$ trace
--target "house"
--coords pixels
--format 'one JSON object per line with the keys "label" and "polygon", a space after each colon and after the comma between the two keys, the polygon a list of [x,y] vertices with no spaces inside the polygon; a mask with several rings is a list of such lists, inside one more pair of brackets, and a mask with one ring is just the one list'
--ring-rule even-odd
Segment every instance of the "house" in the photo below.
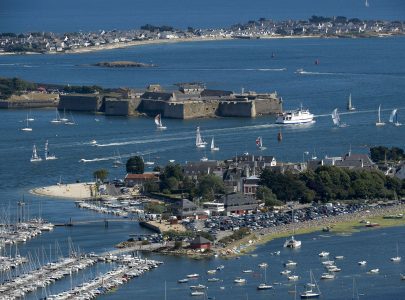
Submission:
{"label": "house", "polygon": [[200,162],[187,162],[183,167],[183,171],[184,175],[190,178],[195,179],[200,176],[204,175],[213,174],[220,176],[222,179],[222,171],[220,167],[218,167],[218,162],[216,161],[202,161]]}
{"label": "house", "polygon": [[128,186],[142,186],[144,183],[152,181],[153,182],[159,182],[159,177],[157,173],[144,173],[142,174],[127,174],[125,177],[124,181],[127,187]]}
{"label": "house", "polygon": [[246,195],[250,195],[254,197],[255,197],[258,186],[259,186],[260,178],[254,175],[252,175],[242,180],[243,190],[243,194]]}
{"label": "house", "polygon": [[195,249],[210,249],[211,247],[211,241],[201,236],[197,236],[195,239],[190,242],[190,248]]}
{"label": "house", "polygon": [[198,206],[191,201],[187,199],[182,199],[177,201],[171,205],[172,215],[177,217],[179,219],[190,218],[199,219],[203,219],[207,218],[207,213],[199,208]]}
{"label": "house", "polygon": [[259,206],[258,207],[258,202],[256,199],[249,195],[245,195],[238,193],[232,193],[230,194],[225,195],[221,198],[220,202],[224,203],[225,212],[227,215],[234,214],[244,214],[257,210]]}
{"label": "house", "polygon": [[273,156],[252,155],[246,154],[242,154],[244,155],[237,156],[232,159],[234,162],[238,163],[255,162],[256,162],[256,165],[262,167],[262,168],[267,167],[276,166],[277,162],[275,157]]}

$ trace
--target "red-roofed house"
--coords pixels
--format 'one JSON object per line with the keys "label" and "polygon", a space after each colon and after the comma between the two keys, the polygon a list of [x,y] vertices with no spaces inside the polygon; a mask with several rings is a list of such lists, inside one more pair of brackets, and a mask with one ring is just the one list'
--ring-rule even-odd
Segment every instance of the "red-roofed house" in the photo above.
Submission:
{"label": "red-roofed house", "polygon": [[142,174],[128,174],[126,175],[124,180],[126,185],[129,186],[142,185],[146,182],[150,182],[150,181],[154,182],[158,182],[159,181],[159,177],[158,174],[154,173],[146,173]]}

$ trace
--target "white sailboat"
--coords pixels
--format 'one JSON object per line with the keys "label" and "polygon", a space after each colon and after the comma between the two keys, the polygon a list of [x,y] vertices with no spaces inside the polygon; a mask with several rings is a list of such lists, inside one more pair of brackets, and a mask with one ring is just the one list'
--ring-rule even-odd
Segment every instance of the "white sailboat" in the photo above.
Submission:
{"label": "white sailboat", "polygon": [[31,122],[35,120],[31,115],[31,108],[29,113],[30,117],[27,117],[27,120]]}
{"label": "white sailboat", "polygon": [[[301,299],[306,299],[319,298],[321,293],[320,294],[319,288],[313,275],[311,269],[310,273],[310,277],[311,283],[306,285],[308,286],[307,287],[305,291],[300,295],[301,297]],[[313,287],[317,287],[317,291],[315,291],[314,292]]]}
{"label": "white sailboat", "polygon": [[365,7],[369,7],[369,3],[368,0],[365,0]]}
{"label": "white sailboat", "polygon": [[401,261],[401,257],[399,255],[398,243],[397,242],[396,249],[396,257],[392,257],[390,260],[393,262],[399,262]]}
{"label": "white sailboat", "polygon": [[30,160],[32,162],[38,162],[42,161],[42,159],[39,155],[38,157],[36,146],[34,143],[33,148],[32,156]]}
{"label": "white sailboat", "polygon": [[152,158],[151,157],[149,152],[149,156],[148,161],[145,162],[145,165],[150,166],[152,166],[156,163],[150,159]]}
{"label": "white sailboat", "polygon": [[212,137],[210,149],[212,151],[219,151],[219,147],[216,147],[214,141],[214,137]]}
{"label": "white sailboat", "polygon": [[378,119],[376,123],[376,126],[384,126],[385,124],[385,122],[382,122],[381,119],[381,105],[379,105],[378,112]]}
{"label": "white sailboat", "polygon": [[342,128],[347,126],[347,124],[346,123],[342,123],[340,119],[340,114],[339,116],[338,110],[336,107],[331,114],[333,122],[336,127],[338,127]]}
{"label": "white sailboat", "polygon": [[204,141],[201,136],[200,129],[197,125],[196,134],[196,141],[195,143],[197,148],[205,148],[207,143],[207,142]]}
{"label": "white sailboat", "polygon": [[402,125],[398,120],[398,110],[396,107],[391,113],[389,120],[389,122],[396,126],[400,126]]}
{"label": "white sailboat", "polygon": [[65,122],[66,125],[76,125],[76,123],[71,112],[70,113],[70,119],[69,119],[66,121]]}
{"label": "white sailboat", "polygon": [[256,140],[256,146],[257,146],[259,150],[263,150],[267,149],[267,148],[263,146],[263,140],[261,136],[259,136]]}
{"label": "white sailboat", "polygon": [[168,128],[165,126],[163,126],[161,118],[161,114],[160,114],[156,115],[156,116],[154,120],[157,127],[157,129],[164,130]]}
{"label": "white sailboat", "polygon": [[29,121],[28,115],[27,113],[26,122],[26,127],[25,127],[20,130],[24,131],[28,131],[26,132],[31,131],[32,131],[32,130],[31,126],[30,128],[28,123]]}
{"label": "white sailboat", "polygon": [[66,122],[70,120],[66,117],[66,111],[64,107],[64,111],[62,119],[61,117],[60,120],[62,122]]}
{"label": "white sailboat", "polygon": [[55,118],[53,120],[49,121],[54,124],[58,124],[62,123],[57,107],[55,110]]}
{"label": "white sailboat", "polygon": [[117,168],[123,164],[121,158],[118,148],[117,150],[117,154],[113,163],[113,167],[116,168]]}
{"label": "white sailboat", "polygon": [[[284,244],[284,247],[287,248],[297,248],[301,247],[301,241],[295,239],[294,236],[295,231],[295,227],[294,225],[293,228],[293,234],[290,239],[287,239]],[[294,216],[294,212],[292,209],[292,220],[293,226],[295,221]]]}
{"label": "white sailboat", "polygon": [[209,160],[207,156],[205,151],[204,150],[204,155],[201,159],[200,157],[200,161],[205,162]]}
{"label": "white sailboat", "polygon": [[48,144],[48,140],[46,140],[44,152],[44,156],[45,160],[55,160],[58,158],[55,155],[51,154],[50,155]]}
{"label": "white sailboat", "polygon": [[258,290],[263,290],[272,289],[272,285],[267,284],[266,276],[267,274],[267,267],[268,266],[264,267],[264,283],[260,283],[257,287]]}
{"label": "white sailboat", "polygon": [[350,92],[347,106],[347,110],[349,111],[353,111],[357,109],[353,106],[352,105],[352,99],[351,94]]}

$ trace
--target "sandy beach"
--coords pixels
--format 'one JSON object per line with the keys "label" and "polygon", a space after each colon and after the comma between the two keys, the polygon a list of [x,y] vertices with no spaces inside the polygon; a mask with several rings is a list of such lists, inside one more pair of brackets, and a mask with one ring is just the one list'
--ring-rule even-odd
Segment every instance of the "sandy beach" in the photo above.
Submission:
{"label": "sandy beach", "polygon": [[85,199],[91,198],[92,194],[92,189],[94,189],[94,183],[74,183],[72,184],[63,184],[44,187],[37,188],[30,191],[32,193],[37,195],[44,196],[59,198],[67,198],[76,200]]}

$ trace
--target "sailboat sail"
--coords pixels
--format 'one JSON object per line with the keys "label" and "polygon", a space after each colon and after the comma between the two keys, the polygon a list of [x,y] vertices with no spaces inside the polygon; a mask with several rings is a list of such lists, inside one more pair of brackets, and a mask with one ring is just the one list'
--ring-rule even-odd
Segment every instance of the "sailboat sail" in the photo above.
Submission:
{"label": "sailboat sail", "polygon": [[353,111],[357,109],[352,105],[352,98],[350,93],[349,96],[349,97],[347,105],[347,110],[349,111]]}
{"label": "sailboat sail", "polygon": [[50,155],[49,149],[48,140],[46,140],[44,152],[44,156],[45,160],[54,160],[58,158],[55,155],[51,154]]}
{"label": "sailboat sail", "polygon": [[215,146],[214,137],[212,137],[210,149],[212,150],[210,151],[218,151],[219,149],[219,148]]}
{"label": "sailboat sail", "polygon": [[197,127],[196,132],[196,146],[202,148],[206,146],[204,145],[208,144],[204,141],[203,140],[201,136],[200,129],[201,128]]}
{"label": "sailboat sail", "polygon": [[158,127],[159,126],[163,125],[161,123],[161,116],[159,113],[158,116],[157,114],[155,118],[154,121],[155,119],[155,123]]}
{"label": "sailboat sail", "polygon": [[42,158],[38,156],[37,151],[35,143],[33,146],[33,150],[31,159],[30,160],[31,162],[35,162],[42,161]]}
{"label": "sailboat sail", "polygon": [[168,127],[164,126],[163,126],[161,118],[161,114],[157,114],[154,120],[154,121],[158,129],[165,129]]}
{"label": "sailboat sail", "polygon": [[391,113],[389,120],[390,123],[393,123],[396,117],[398,109],[394,109]]}
{"label": "sailboat sail", "polygon": [[339,109],[335,108],[332,113],[332,118],[334,125],[339,126],[340,124],[340,117],[338,111],[338,110]]}

